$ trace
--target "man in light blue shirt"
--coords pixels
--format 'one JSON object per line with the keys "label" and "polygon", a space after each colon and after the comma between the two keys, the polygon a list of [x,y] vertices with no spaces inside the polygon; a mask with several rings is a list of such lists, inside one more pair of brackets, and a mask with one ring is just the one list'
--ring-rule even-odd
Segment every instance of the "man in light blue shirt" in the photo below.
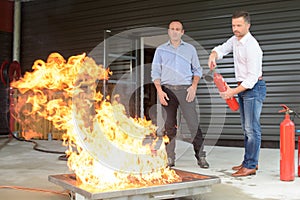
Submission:
{"label": "man in light blue shirt", "polygon": [[181,40],[178,46],[176,48],[170,41],[158,47],[155,53],[154,59],[152,65],[152,79],[156,80],[160,79],[162,85],[179,85],[177,84],[184,85],[192,85],[193,76],[197,76],[195,82],[195,86],[197,86],[196,80],[200,81],[199,80],[202,75],[202,69],[199,62],[198,57],[196,50],[192,45],[185,42]]}
{"label": "man in light blue shirt", "polygon": [[198,164],[201,168],[208,168],[209,166],[205,158],[206,156],[203,150],[203,142],[201,129],[200,129],[196,110],[195,99],[197,87],[199,81],[202,75],[202,70],[195,47],[181,40],[184,33],[183,25],[179,20],[173,20],[169,25],[168,33],[170,40],[166,43],[161,45],[157,48],[153,59],[152,66],[151,76],[155,86],[156,87],[159,100],[166,112],[166,119],[164,127],[164,134],[167,135],[170,141],[166,145],[166,149],[168,157],[168,166],[171,167],[175,166],[175,141],[177,129],[177,110],[179,106],[186,121],[189,129],[192,135],[192,142]]}

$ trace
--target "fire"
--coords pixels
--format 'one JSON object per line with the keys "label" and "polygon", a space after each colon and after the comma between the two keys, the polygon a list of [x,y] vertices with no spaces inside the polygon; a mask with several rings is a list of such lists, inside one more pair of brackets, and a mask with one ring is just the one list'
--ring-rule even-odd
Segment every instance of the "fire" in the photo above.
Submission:
{"label": "fire", "polygon": [[52,123],[56,128],[65,132],[63,136],[63,144],[67,146],[68,166],[75,174],[80,187],[90,191],[105,191],[164,184],[181,181],[175,171],[165,167],[168,163],[164,143],[164,138],[157,137],[155,133],[157,128],[152,122],[145,119],[136,119],[127,116],[124,106],[118,102],[118,96],[114,97],[111,103],[103,98],[102,94],[97,91],[98,80],[108,79],[111,72],[101,65],[97,65],[93,59],[88,57],[84,54],[70,57],[67,61],[58,53],[51,53],[46,62],[39,60],[35,61],[31,72],[27,72],[22,79],[11,83],[12,87],[17,88],[21,94],[15,104],[16,113],[22,113],[24,117],[20,115],[16,117],[21,124],[23,132],[30,132],[35,133],[33,126],[40,116]]}

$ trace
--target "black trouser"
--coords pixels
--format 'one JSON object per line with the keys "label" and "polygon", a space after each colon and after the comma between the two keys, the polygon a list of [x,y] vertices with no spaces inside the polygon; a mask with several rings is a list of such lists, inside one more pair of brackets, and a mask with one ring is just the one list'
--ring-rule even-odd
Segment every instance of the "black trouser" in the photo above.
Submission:
{"label": "black trouser", "polygon": [[203,136],[198,120],[198,115],[196,111],[196,107],[195,100],[191,102],[186,102],[187,90],[189,86],[181,87],[173,87],[163,86],[163,90],[167,93],[168,97],[169,97],[168,106],[163,106],[166,112],[166,116],[162,116],[165,120],[165,133],[169,138],[170,142],[166,145],[166,149],[168,157],[175,161],[175,141],[177,130],[177,110],[180,105],[183,116],[187,123],[190,132],[192,136],[190,141],[193,145],[195,153],[197,159],[202,156],[205,156],[205,152],[203,150]]}

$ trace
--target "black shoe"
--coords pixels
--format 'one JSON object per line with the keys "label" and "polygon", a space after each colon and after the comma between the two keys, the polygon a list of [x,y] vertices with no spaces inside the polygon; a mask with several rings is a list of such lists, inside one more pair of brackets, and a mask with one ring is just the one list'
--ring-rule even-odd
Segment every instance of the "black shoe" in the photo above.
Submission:
{"label": "black shoe", "polygon": [[173,163],[169,163],[171,164],[167,163],[169,164],[166,166],[170,168],[175,166],[175,164]]}
{"label": "black shoe", "polygon": [[168,158],[168,162],[167,167],[171,167],[170,168],[175,166],[175,162],[174,159],[170,158]]}
{"label": "black shoe", "polygon": [[209,165],[205,158],[206,157],[200,157],[198,161],[198,165],[202,168],[206,168],[205,169],[209,168]]}

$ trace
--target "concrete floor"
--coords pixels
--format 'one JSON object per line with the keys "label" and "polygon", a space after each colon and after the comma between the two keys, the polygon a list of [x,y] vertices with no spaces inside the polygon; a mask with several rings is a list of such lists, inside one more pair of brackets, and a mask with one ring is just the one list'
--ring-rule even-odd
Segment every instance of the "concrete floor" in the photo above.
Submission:
{"label": "concrete floor", "polygon": [[[235,178],[230,176],[233,172],[230,168],[234,165],[240,164],[243,154],[243,148],[238,148],[211,146],[205,148],[208,154],[207,160],[210,162],[210,169],[202,169],[197,166],[193,154],[192,145],[177,140],[177,153],[176,168],[208,175],[215,175],[221,178],[221,183],[212,186],[212,191],[201,196],[201,200],[257,200],[261,199],[270,200],[300,200],[300,178],[296,176],[294,181],[288,182],[279,181],[279,149],[262,149],[261,154],[258,173],[254,176],[239,178]],[[40,199],[47,200],[64,200],[71,199],[67,194],[57,194],[64,191],[64,189],[48,181],[48,175],[63,174],[70,173],[65,161],[57,159],[63,154],[44,153],[33,149],[33,143],[23,142],[10,138],[0,138],[0,200],[4,200],[8,199],[13,200],[30,200]],[[61,141],[52,140],[54,141],[37,140],[39,148],[62,152],[65,150]],[[22,186],[22,190],[16,189],[12,189],[13,186]],[[2,186],[8,186],[11,188],[5,188]],[[24,187],[30,189],[24,191]],[[295,153],[295,162],[297,158]],[[295,172],[297,175],[297,167]]]}

